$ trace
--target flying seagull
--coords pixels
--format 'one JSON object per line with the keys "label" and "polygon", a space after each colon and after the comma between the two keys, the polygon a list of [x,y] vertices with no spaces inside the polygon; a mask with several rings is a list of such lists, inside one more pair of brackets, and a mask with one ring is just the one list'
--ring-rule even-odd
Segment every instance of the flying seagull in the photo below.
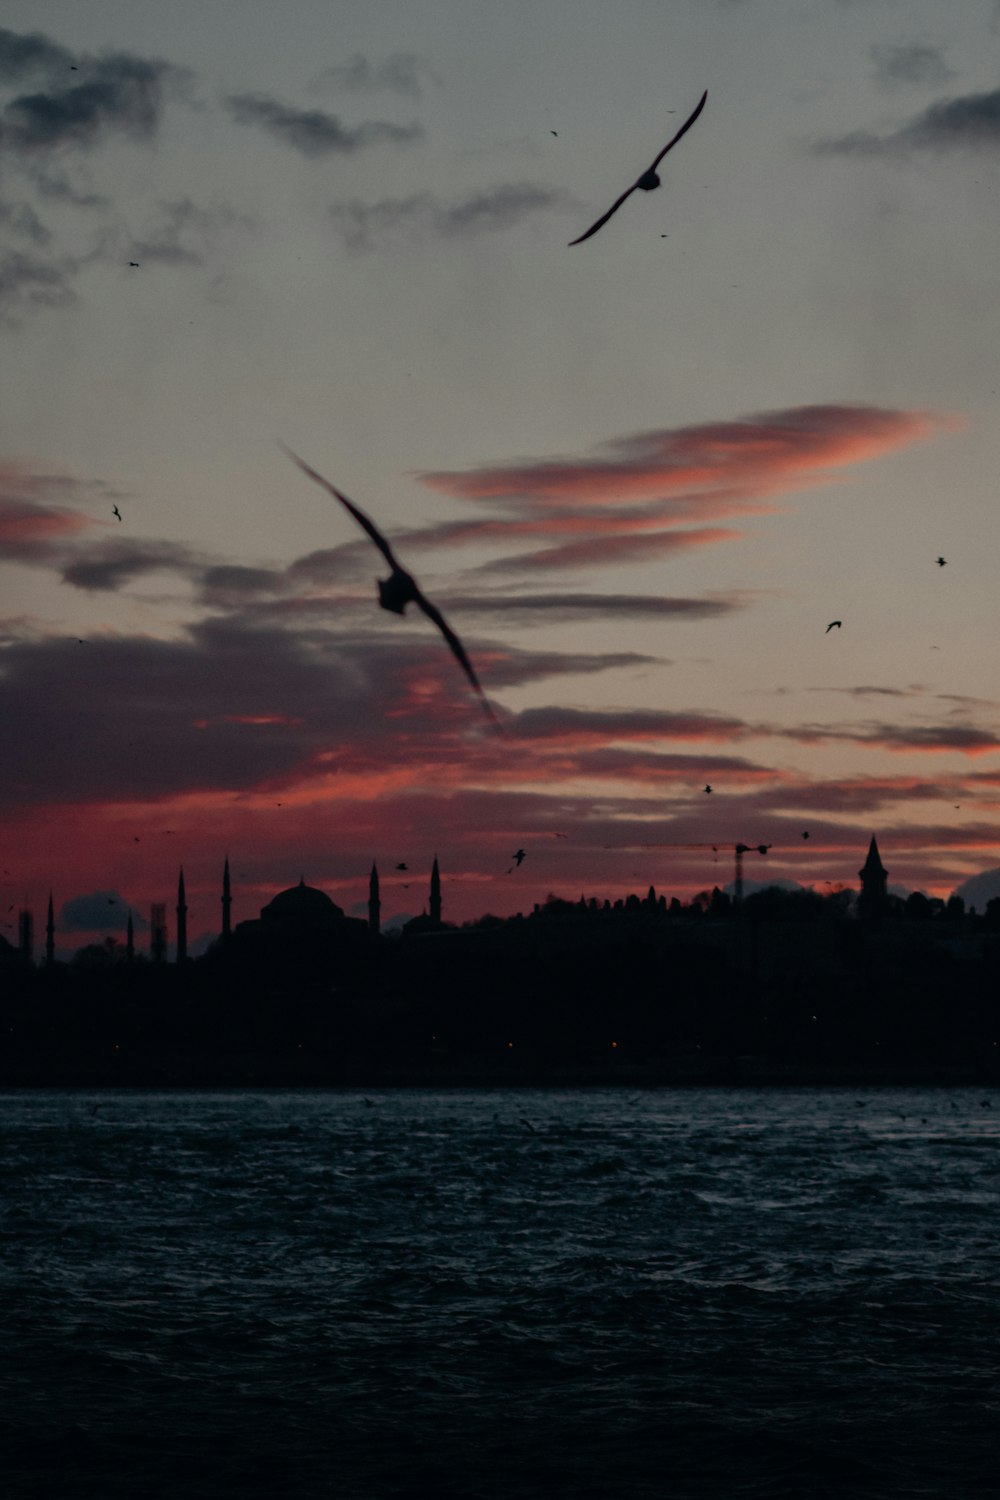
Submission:
{"label": "flying seagull", "polygon": [[842,628],[842,622],[839,620],[835,620],[830,622],[826,628],[825,633],[829,633],[834,627],[838,628]]}
{"label": "flying seagull", "polygon": [[526,853],[523,848],[519,848],[511,857],[515,862],[518,867],[521,865]]}
{"label": "flying seagull", "polygon": [[578,244],[595,234],[613,216],[626,200],[637,188],[648,192],[661,186],[661,180],[655,169],[663,158],[681,138],[694,123],[703,109],[707,99],[707,90],[702,96],[693,112],[675,135],[660,152],[646,171],[619,197],[608,211],[601,217],[582,235],[569,244]]}
{"label": "flying seagull", "polygon": [[706,794],[711,794],[713,789],[710,784],[706,784],[704,790]]}
{"label": "flying seagull", "polygon": [[367,515],[336,488],[289,449],[284,450],[305,474],[335,497],[356,520],[382,554],[391,569],[390,578],[377,580],[380,607],[402,616],[408,603],[414,603],[438,628],[480,699],[485,714],[499,732],[501,726],[488,701],[462,644],[441,613],[424,595],[413,577],[399,565],[388,542]]}
{"label": "flying seagull", "polygon": [[116,504],[113,508],[113,515],[116,516],[120,523],[122,520],[122,516]]}
{"label": "flying seagull", "polygon": [[936,560],[938,566],[942,567],[946,565],[946,561],[943,557],[939,556]]}
{"label": "flying seagull", "polygon": [[129,261],[129,268],[140,268],[140,263]]}

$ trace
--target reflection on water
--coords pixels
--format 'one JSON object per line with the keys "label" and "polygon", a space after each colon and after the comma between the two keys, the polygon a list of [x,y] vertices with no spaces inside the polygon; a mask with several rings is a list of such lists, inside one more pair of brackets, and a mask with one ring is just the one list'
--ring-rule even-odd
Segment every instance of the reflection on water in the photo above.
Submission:
{"label": "reflection on water", "polygon": [[4,1170],[2,1287],[8,1356],[0,1374],[0,1438],[17,1495],[245,1495],[666,1496],[949,1496],[995,1494],[1000,1248],[1000,1096],[969,1090],[662,1090],[145,1093],[141,1091],[0,1094]]}

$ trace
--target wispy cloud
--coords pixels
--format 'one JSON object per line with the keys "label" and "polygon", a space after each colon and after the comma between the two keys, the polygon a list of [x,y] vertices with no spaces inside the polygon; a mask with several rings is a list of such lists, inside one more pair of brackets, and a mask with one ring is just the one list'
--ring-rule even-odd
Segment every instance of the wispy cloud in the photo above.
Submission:
{"label": "wispy cloud", "polygon": [[25,313],[43,308],[53,308],[67,305],[76,300],[72,280],[78,266],[70,257],[55,257],[32,251],[0,245],[0,322],[15,327]]}
{"label": "wispy cloud", "polygon": [[859,131],[814,143],[815,153],[869,156],[890,156],[925,150],[973,150],[996,147],[1000,140],[1000,89],[988,92],[954,97],[936,102],[896,130],[881,134]]}
{"label": "wispy cloud", "polygon": [[366,203],[356,199],[331,204],[329,214],[346,247],[356,252],[393,244],[468,237],[505,231],[522,224],[539,213],[563,211],[574,206],[572,198],[563,191],[531,183],[516,183],[480,190],[446,201],[428,191],[405,198]]}
{"label": "wispy cloud", "polygon": [[434,72],[424,59],[413,53],[394,53],[376,64],[362,54],[356,54],[346,62],[328,67],[316,79],[314,87],[349,92],[373,92],[383,90],[414,98],[422,96],[424,80],[435,80]]}
{"label": "wispy cloud", "polygon": [[956,425],[954,420],[924,412],[844,405],[790,408],[746,418],[676,429],[662,428],[609,440],[589,456],[518,460],[460,470],[421,473],[422,483],[456,498],[502,505],[505,516],[446,524],[406,539],[410,545],[506,544],[529,537],[550,543],[548,548],[484,564],[485,571],[589,566],[644,558],[729,540],[740,534],[728,528],[685,524],[767,512],[776,496],[833,482],[850,466],[889,454]]}
{"label": "wispy cloud", "polygon": [[267,95],[256,93],[240,93],[226,99],[227,112],[238,123],[260,127],[277,139],[307,157],[316,158],[334,153],[349,154],[382,143],[407,144],[421,137],[424,131],[416,122],[404,125],[383,121],[369,121],[353,127],[344,125],[339,117],[320,110],[302,110],[287,106]]}
{"label": "wispy cloud", "polygon": [[894,87],[901,84],[941,84],[953,75],[944,58],[944,49],[924,43],[884,43],[872,45],[870,53],[878,80],[887,87]]}
{"label": "wispy cloud", "polygon": [[662,596],[567,592],[539,594],[443,594],[439,596],[442,607],[467,615],[498,616],[507,624],[533,623],[542,618],[548,623],[580,623],[593,619],[648,619],[700,620],[719,617],[746,607],[746,598],[740,595],[693,598]]}
{"label": "wispy cloud", "polygon": [[857,726],[803,725],[788,729],[769,727],[767,731],[805,743],[843,741],[872,746],[892,751],[946,752],[953,751],[972,756],[1000,749],[1000,737],[993,731],[967,724],[919,725],[905,726],[871,722]]}
{"label": "wispy cloud", "polygon": [[0,558],[21,562],[57,565],[60,543],[96,525],[92,516],[74,506],[89,504],[111,492],[101,481],[81,481],[68,476],[35,472],[24,465],[0,461]]}
{"label": "wispy cloud", "polygon": [[223,205],[200,206],[189,197],[177,200],[160,202],[156,214],[143,234],[130,240],[128,247],[128,258],[138,260],[141,265],[192,266],[203,265],[224,236],[233,232],[251,229],[254,221],[247,215],[235,211]]}

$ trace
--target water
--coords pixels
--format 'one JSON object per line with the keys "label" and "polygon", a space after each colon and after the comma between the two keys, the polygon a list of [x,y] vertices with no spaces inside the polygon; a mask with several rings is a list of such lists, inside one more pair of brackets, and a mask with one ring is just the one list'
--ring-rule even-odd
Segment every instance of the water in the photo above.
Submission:
{"label": "water", "polygon": [[0,1435],[8,1496],[276,1496],[634,1497],[960,1497],[997,1495],[996,1433],[1000,1430],[1000,1095],[964,1090],[659,1090],[412,1091],[14,1092],[0,1094],[3,1151]]}

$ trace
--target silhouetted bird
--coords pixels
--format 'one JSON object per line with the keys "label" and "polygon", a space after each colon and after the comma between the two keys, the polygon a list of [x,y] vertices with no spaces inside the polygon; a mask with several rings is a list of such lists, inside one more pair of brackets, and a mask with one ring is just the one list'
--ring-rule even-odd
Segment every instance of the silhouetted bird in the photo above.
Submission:
{"label": "silhouetted bird", "polygon": [[385,558],[392,571],[388,579],[378,580],[379,603],[382,608],[403,616],[407,604],[415,603],[440,631],[480,699],[485,714],[498,731],[501,727],[488,701],[462,644],[441,613],[424,595],[413,577],[399,565],[389,544],[366,514],[343,494],[290,450],[285,450],[302,471],[337,499],[356,520]]}
{"label": "silhouetted bird", "polygon": [[409,866],[405,863],[398,863],[395,868],[398,871],[407,871]]}
{"label": "silhouetted bird", "polygon": [[132,268],[140,268],[140,264],[135,262],[130,261],[128,265]]}
{"label": "silhouetted bird", "polygon": [[711,784],[706,784],[704,791],[707,794],[711,794],[713,790]]}
{"label": "silhouetted bird", "polygon": [[520,866],[523,861],[526,851],[520,848],[511,856],[517,866]]}
{"label": "silhouetted bird", "polygon": [[804,840],[808,840],[810,836],[808,831],[802,831],[802,837]]}
{"label": "silhouetted bird", "polygon": [[943,557],[939,556],[936,560],[938,566],[942,567],[946,565],[946,561]]}
{"label": "silhouetted bird", "polygon": [[833,628],[842,628],[842,622],[839,620],[835,620],[830,622],[826,628],[825,633],[829,633]]}
{"label": "silhouetted bird", "polygon": [[655,169],[661,160],[695,122],[705,105],[707,98],[707,90],[693,112],[681,128],[656,157],[650,167],[619,197],[608,211],[601,217],[582,235],[569,244],[576,245],[592,236],[609,220],[637,188],[647,192],[658,188],[662,183]]}
{"label": "silhouetted bird", "polygon": [[113,508],[113,515],[121,522],[122,520],[122,516],[116,504]]}

